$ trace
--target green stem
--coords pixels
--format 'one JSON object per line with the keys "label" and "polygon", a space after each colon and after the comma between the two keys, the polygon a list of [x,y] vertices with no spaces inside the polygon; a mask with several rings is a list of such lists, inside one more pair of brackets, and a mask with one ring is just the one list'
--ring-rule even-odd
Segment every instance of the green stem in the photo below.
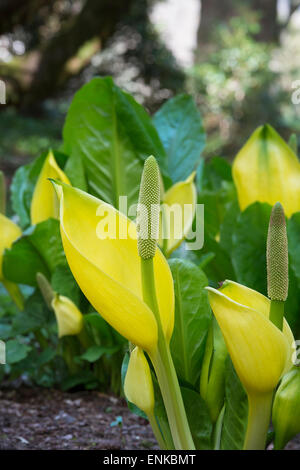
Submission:
{"label": "green stem", "polygon": [[220,450],[221,438],[223,425],[223,421],[225,412],[225,405],[223,405],[223,407],[220,413],[215,426],[214,433],[214,450]]}
{"label": "green stem", "polygon": [[270,303],[270,310],[269,317],[270,321],[282,331],[283,326],[284,308],[284,301],[271,300]]}
{"label": "green stem", "polygon": [[246,436],[244,444],[244,450],[265,450],[265,449],[270,421],[273,397],[273,392],[262,395],[254,395],[248,394],[248,407],[249,405],[248,422]]}
{"label": "green stem", "polygon": [[149,354],[155,370],[160,387],[168,418],[171,431],[176,450],[191,450],[195,449],[188,423],[181,393],[174,365],[166,339],[162,328],[158,304],[156,296],[155,283],[153,264],[153,259],[141,260],[143,296],[145,301],[154,314],[157,322],[158,330],[158,343],[157,350]]}
{"label": "green stem", "polygon": [[5,288],[16,305],[20,310],[24,310],[24,298],[22,293],[18,285],[12,282],[7,280],[2,280],[3,284]]}
{"label": "green stem", "polygon": [[161,432],[157,423],[156,418],[154,414],[150,414],[152,415],[148,415],[148,418],[154,434],[157,441],[161,450],[167,450],[166,445]]}

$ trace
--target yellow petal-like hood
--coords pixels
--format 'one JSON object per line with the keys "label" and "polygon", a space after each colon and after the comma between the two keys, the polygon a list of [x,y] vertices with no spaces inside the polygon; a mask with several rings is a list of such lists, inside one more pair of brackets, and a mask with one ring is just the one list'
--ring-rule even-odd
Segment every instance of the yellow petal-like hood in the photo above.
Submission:
{"label": "yellow petal-like hood", "polygon": [[276,387],[286,368],[290,351],[287,339],[281,331],[274,325],[261,313],[251,308],[245,306],[234,301],[221,292],[211,288],[207,288],[211,307],[222,331],[227,348],[237,373],[247,392],[251,394],[263,394],[271,392]]}
{"label": "yellow petal-like hood", "polygon": [[[190,231],[195,214],[197,199],[197,194],[195,184],[194,185],[195,172],[193,172],[186,180],[175,184],[164,194],[162,201],[162,207],[160,225],[160,230],[159,245],[165,248],[168,255],[179,246],[189,232]],[[162,240],[162,226],[164,223],[164,232],[167,236],[167,240]]]}
{"label": "yellow petal-like hood", "polygon": [[55,313],[58,325],[58,332],[59,338],[68,335],[75,335],[79,334],[82,329],[83,325],[83,318],[82,314],[75,304],[68,298],[62,295],[58,295],[53,298],[51,305]]}
{"label": "yellow petal-like hood", "polygon": [[239,204],[242,211],[248,206],[256,201],[266,202],[273,206],[276,202],[280,202],[283,206],[286,214],[289,218],[293,213],[300,211],[300,164],[296,156],[292,150],[275,131],[271,126],[265,125],[257,129],[252,135],[237,155],[233,163],[233,178],[237,189]]}
{"label": "yellow petal-like hood", "polygon": [[33,225],[46,220],[51,217],[58,218],[58,204],[56,195],[53,187],[48,179],[51,178],[56,179],[70,185],[69,180],[63,171],[59,168],[51,150],[47,156],[44,163],[36,184],[33,195],[31,205],[31,224]]}
{"label": "yellow petal-like hood", "polygon": [[[226,280],[223,284],[219,290],[221,292],[232,300],[238,303],[255,310],[263,314],[267,318],[269,318],[270,306],[270,301],[267,297],[260,293],[243,285],[230,280]],[[286,367],[285,372],[287,372],[293,365],[292,361],[292,357],[294,350],[293,346],[294,344],[294,337],[292,332],[286,319],[284,319],[283,326],[283,333],[290,347],[289,361]]]}
{"label": "yellow petal-like hood", "polygon": [[132,403],[134,404],[148,415],[152,415],[154,408],[154,391],[150,368],[142,350],[140,348],[136,347],[131,353],[124,384],[124,390],[126,398]]}
{"label": "yellow petal-like hood", "polygon": [[[152,312],[143,300],[141,278],[141,263],[138,255],[135,224],[111,206],[84,192],[66,185],[61,185],[61,206],[60,215],[62,239],[66,256],[71,269],[76,280],[89,301],[100,314],[118,331],[130,341],[148,351],[153,351],[157,342],[157,326],[155,318]],[[171,337],[174,323],[174,292],[172,276],[168,264],[159,249],[154,258],[154,267],[157,295],[163,328],[168,341]],[[108,227],[113,231],[108,234]]]}
{"label": "yellow petal-like hood", "polygon": [[0,213],[0,280],[3,280],[2,263],[3,254],[5,249],[10,248],[12,244],[15,240],[21,236],[22,232],[20,228],[12,221],[4,215]]}

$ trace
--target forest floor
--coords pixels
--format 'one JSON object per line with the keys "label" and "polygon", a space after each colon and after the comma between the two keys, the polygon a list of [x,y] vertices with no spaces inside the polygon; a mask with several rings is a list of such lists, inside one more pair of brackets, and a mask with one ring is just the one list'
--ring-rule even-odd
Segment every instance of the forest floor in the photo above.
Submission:
{"label": "forest floor", "polygon": [[[28,449],[39,450],[56,449],[83,450],[100,449],[111,450],[115,449],[136,450],[158,449],[157,445],[150,426],[146,420],[132,414],[128,409],[125,400],[106,395],[93,391],[88,391],[69,393],[56,390],[23,388],[16,389],[6,389],[0,390],[0,449]],[[300,450],[300,434],[288,444],[287,449],[292,450]]]}
{"label": "forest floor", "polygon": [[85,450],[96,449],[158,449],[150,426],[146,420],[130,413],[124,400],[109,396],[93,391],[67,393],[56,390],[22,388],[14,390],[0,390],[0,449],[38,449],[42,450],[53,449]]}

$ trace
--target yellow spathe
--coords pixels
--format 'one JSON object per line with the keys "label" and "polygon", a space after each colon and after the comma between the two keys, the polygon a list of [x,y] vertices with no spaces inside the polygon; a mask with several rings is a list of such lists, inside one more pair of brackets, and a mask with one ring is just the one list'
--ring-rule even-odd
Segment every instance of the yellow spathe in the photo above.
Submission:
{"label": "yellow spathe", "polygon": [[[267,318],[269,318],[270,306],[270,301],[267,297],[260,293],[243,285],[230,280],[226,280],[223,284],[219,290],[221,292],[234,301],[241,304],[253,309],[263,314]],[[294,349],[293,347],[294,343],[294,337],[292,332],[286,319],[284,317],[283,324],[283,333],[287,340],[290,347],[290,351],[289,360],[287,364],[285,372],[292,367],[292,356]]]}
{"label": "yellow spathe", "polygon": [[14,241],[21,236],[22,232],[20,228],[12,221],[4,215],[0,213],[0,280],[1,282],[4,278],[3,279],[2,265],[4,250],[10,248]]}
{"label": "yellow spathe", "polygon": [[[94,308],[121,334],[134,344],[148,351],[154,351],[157,344],[157,324],[153,313],[143,300],[141,277],[141,261],[138,255],[135,224],[110,205],[84,192],[66,185],[59,185],[61,234],[65,252],[69,265],[78,284]],[[172,335],[174,323],[174,294],[173,281],[169,265],[158,248],[153,261],[157,295],[163,329],[168,342]]]}
{"label": "yellow spathe", "polygon": [[[195,214],[197,199],[197,191],[194,183],[195,173],[194,171],[186,180],[175,184],[163,195],[160,219],[160,228],[159,245],[164,248],[168,255],[172,253],[179,246],[190,231]],[[162,238],[162,228],[163,226],[164,233],[168,238],[164,241]]]}
{"label": "yellow spathe", "polygon": [[248,394],[252,395],[268,394],[276,387],[280,379],[284,373],[289,367],[291,348],[289,344],[290,335],[282,332],[274,325],[269,320],[264,313],[253,308],[255,301],[252,300],[252,308],[246,305],[241,304],[224,294],[224,292],[211,288],[207,288],[211,307],[222,331],[227,348],[237,373]]}
{"label": "yellow spathe", "polygon": [[273,206],[276,202],[280,202],[283,206],[288,218],[294,213],[300,211],[300,164],[297,157],[289,146],[270,125],[266,125],[258,128],[252,135],[236,156],[232,166],[233,178],[236,186],[240,208],[243,210],[256,201],[262,202],[266,202]]}
{"label": "yellow spathe", "polygon": [[147,415],[152,415],[154,408],[154,391],[150,368],[142,350],[136,346],[132,352],[131,352],[124,384],[124,390],[126,398],[140,409]]}
{"label": "yellow spathe", "polygon": [[34,225],[43,221],[51,217],[55,218],[59,218],[59,208],[56,195],[53,187],[48,179],[53,178],[68,184],[71,183],[63,171],[59,168],[52,152],[53,151],[49,151],[44,163],[36,184],[33,195],[31,205],[31,224]]}
{"label": "yellow spathe", "polygon": [[52,301],[51,305],[55,313],[58,325],[58,334],[59,338],[68,335],[75,335],[79,334],[82,329],[83,325],[83,318],[82,314],[75,304],[68,298],[64,296],[60,295],[56,295]]}

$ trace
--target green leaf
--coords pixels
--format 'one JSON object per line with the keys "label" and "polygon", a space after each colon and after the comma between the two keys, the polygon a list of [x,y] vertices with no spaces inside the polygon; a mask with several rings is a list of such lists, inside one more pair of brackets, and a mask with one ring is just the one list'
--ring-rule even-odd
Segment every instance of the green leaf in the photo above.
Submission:
{"label": "green leaf", "polygon": [[225,391],[225,412],[223,422],[221,438],[221,450],[236,450],[244,448],[243,447],[247,426],[248,416],[248,401],[246,393],[236,373],[229,357],[228,358],[226,368]]}
{"label": "green leaf", "polygon": [[22,237],[15,242],[9,250],[6,250],[3,259],[3,273],[8,280],[18,283],[36,286],[36,275],[39,271],[48,278],[57,266],[66,262],[61,240],[59,226],[59,221],[53,219],[49,219],[29,228],[23,233]]}
{"label": "green leaf", "polygon": [[232,260],[238,282],[258,291],[266,295],[267,282],[266,263],[266,246],[268,227],[271,210],[271,206],[265,203],[256,202],[250,206],[243,212],[238,217],[236,225],[233,229],[232,244]]}
{"label": "green leaf", "polygon": [[65,391],[69,390],[79,385],[85,385],[85,387],[87,387],[91,384],[95,384],[95,378],[94,374],[90,371],[83,371],[76,374],[68,377],[64,379],[61,383],[61,388],[64,392]]}
{"label": "green leaf", "polygon": [[105,78],[95,78],[76,93],[68,112],[63,132],[65,152],[71,156],[68,165],[80,161],[85,171],[89,191],[101,199],[119,208],[119,196],[128,196],[128,206],[137,202],[140,179],[144,160],[151,154],[155,155],[162,167],[164,166],[165,153],[156,131],[146,111],[128,95],[120,90],[113,82],[109,76]]}
{"label": "green leaf", "polygon": [[200,160],[203,149],[205,145],[205,133],[200,114],[192,97],[185,94],[181,94],[167,101],[154,116],[153,120],[167,153],[168,159],[168,168],[169,174],[173,182],[181,181],[186,179],[196,167]]}
{"label": "green leaf", "polygon": [[12,324],[12,328],[15,335],[21,334],[25,334],[45,327],[54,320],[54,316],[52,312],[47,309],[45,302],[41,295],[39,291],[36,291],[26,300],[24,310],[16,315],[13,319]]}
{"label": "green leaf", "polygon": [[89,328],[89,326],[92,330],[94,341],[99,342],[96,344],[101,345],[105,344],[106,346],[115,345],[116,343],[123,344],[127,341],[109,325],[96,311],[91,313],[87,314],[83,317],[85,325]]}
{"label": "green leaf", "polygon": [[93,345],[86,350],[85,353],[80,356],[79,355],[79,359],[84,360],[88,362],[94,362],[101,358],[104,354],[109,355],[111,355],[120,350],[120,346],[119,345],[111,346],[106,347],[104,346]]}
{"label": "green leaf", "polygon": [[204,190],[217,191],[221,189],[225,182],[232,183],[232,177],[231,166],[228,161],[223,158],[217,156],[212,158],[207,162],[206,160],[204,165],[197,181],[197,185],[200,192]]}
{"label": "green leaf", "polygon": [[13,336],[13,331],[11,323],[8,323],[8,319],[6,318],[1,318],[0,321],[0,340],[6,340],[11,337]]}
{"label": "green leaf", "polygon": [[60,295],[64,295],[73,301],[77,305],[79,305],[80,295],[80,290],[76,282],[68,265],[66,264],[59,264],[54,270],[51,279],[51,284],[54,291]]}
{"label": "green leaf", "polygon": [[197,450],[207,450],[212,449],[212,435],[213,427],[206,404],[199,394],[193,390],[181,386],[181,391],[188,420],[191,432],[194,442],[195,446]]}
{"label": "green leaf", "polygon": [[26,357],[31,348],[28,346],[19,342],[18,340],[9,340],[6,344],[6,363],[8,364],[12,364],[16,363],[20,361]]}
{"label": "green leaf", "polygon": [[189,261],[178,259],[170,259],[169,262],[174,281],[175,297],[175,325],[171,343],[171,351],[177,373],[181,379],[193,385],[197,383],[200,374],[202,358],[203,358],[206,337],[211,317],[211,312],[208,300],[207,294],[204,288],[207,284],[207,279],[202,270]]}
{"label": "green leaf", "polygon": [[[208,278],[212,283],[216,284],[226,279],[230,279],[234,280],[235,276],[230,256],[231,254],[224,250],[218,241],[205,229],[204,234],[204,244],[203,249],[194,252],[197,257],[200,265],[203,260],[203,255],[210,255],[210,258],[209,262],[205,266],[203,269]],[[211,256],[213,253],[214,257]]]}
{"label": "green leaf", "polygon": [[[20,221],[20,226],[24,228],[30,225],[30,209],[31,201],[35,185],[43,165],[44,161],[48,154],[49,151],[45,152],[39,157],[29,164],[21,166],[15,173],[12,182],[10,190],[11,190],[11,196],[13,209],[19,217]],[[63,169],[67,158],[62,152],[53,151],[55,158],[59,166]]]}

